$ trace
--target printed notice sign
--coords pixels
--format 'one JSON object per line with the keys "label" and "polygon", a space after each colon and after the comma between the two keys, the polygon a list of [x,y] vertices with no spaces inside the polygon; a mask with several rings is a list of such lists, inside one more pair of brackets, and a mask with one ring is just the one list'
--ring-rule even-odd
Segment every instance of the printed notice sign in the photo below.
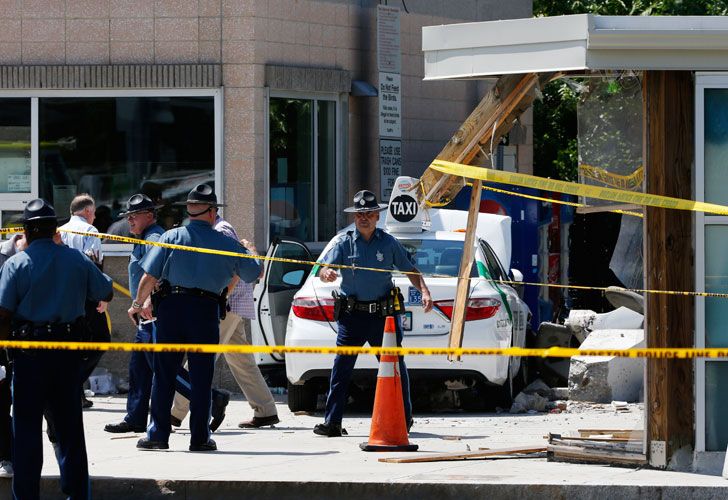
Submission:
{"label": "printed notice sign", "polygon": [[401,78],[400,74],[390,73],[380,73],[379,92],[379,135],[383,137],[401,137],[401,90],[400,86]]}
{"label": "printed notice sign", "polygon": [[378,70],[386,72],[401,73],[400,24],[400,10],[396,7],[378,5],[377,10],[377,52]]}
{"label": "printed notice sign", "polygon": [[401,174],[402,159],[401,144],[401,140],[380,139],[379,144],[379,151],[381,178],[380,184],[381,188],[380,198],[384,202],[388,202],[390,198],[395,181]]}
{"label": "printed notice sign", "polygon": [[7,191],[10,192],[29,193],[31,190],[31,176],[22,174],[21,175],[15,174],[11,174],[7,176],[7,184],[8,186]]}

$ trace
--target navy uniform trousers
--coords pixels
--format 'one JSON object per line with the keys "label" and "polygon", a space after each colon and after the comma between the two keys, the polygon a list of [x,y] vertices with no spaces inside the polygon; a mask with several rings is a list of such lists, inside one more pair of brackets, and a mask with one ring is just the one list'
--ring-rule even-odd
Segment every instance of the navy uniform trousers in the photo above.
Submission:
{"label": "navy uniform trousers", "polygon": [[89,499],[90,487],[81,406],[81,395],[82,387],[79,383],[82,365],[81,354],[76,351],[15,351],[13,361],[13,380],[12,384],[13,400],[13,463],[15,471],[13,482],[13,497],[20,500],[34,500],[38,498],[39,484],[43,460],[42,441],[42,421],[44,408],[48,408],[54,417],[58,443],[57,454],[61,475],[61,490],[71,499]]}
{"label": "navy uniform trousers", "polygon": [[[147,427],[147,423],[149,411],[149,402],[152,390],[153,372],[153,353],[135,351],[130,355],[129,370],[129,390],[126,407],[127,413],[124,419],[134,428]],[[156,322],[138,325],[134,343],[156,343]],[[180,367],[176,379],[176,386],[175,390],[189,400],[191,399],[191,385],[188,371]],[[212,397],[215,398],[218,390],[212,388]]]}
{"label": "navy uniform trousers", "polygon": [[[362,346],[366,343],[373,347],[378,347],[382,345],[383,333],[385,319],[376,314],[371,314],[359,311],[354,311],[350,313],[341,312],[338,322],[337,346]],[[336,355],[331,375],[330,388],[326,403],[325,422],[329,424],[341,424],[348,395],[348,388],[356,361],[357,355]],[[407,423],[412,419],[412,409],[410,395],[409,378],[403,356],[400,356],[399,360],[405,415]],[[401,347],[402,335],[399,320],[395,320],[397,345]]]}
{"label": "navy uniform trousers", "polygon": [[[161,343],[186,343],[219,344],[219,304],[210,298],[178,294],[172,294],[163,299],[159,304],[157,315],[156,342]],[[148,429],[148,439],[167,443],[171,431],[170,414],[176,387],[176,378],[185,354],[181,353],[154,353],[154,373],[151,402],[151,423]],[[211,407],[211,386],[214,372],[215,354],[187,353],[191,389],[190,398],[190,416],[191,444],[197,445],[206,443],[210,435],[209,426]]]}

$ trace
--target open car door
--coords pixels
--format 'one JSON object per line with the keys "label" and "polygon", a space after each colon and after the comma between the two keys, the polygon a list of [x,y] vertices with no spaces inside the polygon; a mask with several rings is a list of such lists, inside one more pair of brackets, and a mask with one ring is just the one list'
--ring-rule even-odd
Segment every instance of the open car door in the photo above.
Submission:
{"label": "open car door", "polygon": [[[313,261],[312,255],[304,243],[293,238],[275,238],[269,247],[266,257],[288,259],[307,263],[267,260],[263,262],[264,274],[254,290],[254,299],[256,318],[251,324],[252,339],[254,345],[284,345],[288,317],[293,297],[298,290],[302,287],[310,272],[312,265],[308,263]],[[278,364],[284,362],[283,354],[276,354],[256,353],[256,360],[259,365]]]}

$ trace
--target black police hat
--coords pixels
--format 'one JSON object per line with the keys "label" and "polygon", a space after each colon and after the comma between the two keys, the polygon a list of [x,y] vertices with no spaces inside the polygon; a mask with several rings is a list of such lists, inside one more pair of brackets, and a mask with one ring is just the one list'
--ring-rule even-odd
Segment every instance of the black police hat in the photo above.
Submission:
{"label": "black police hat", "polygon": [[206,204],[215,207],[221,207],[226,206],[217,202],[217,197],[212,188],[207,184],[200,184],[191,190],[185,202],[176,202],[175,205],[200,204]]}
{"label": "black police hat", "polygon": [[129,198],[128,203],[128,207],[127,211],[120,214],[121,216],[125,216],[134,213],[148,211],[153,211],[161,207],[160,205],[155,205],[153,201],[145,194],[138,193]]}
{"label": "black police hat", "polygon": [[344,212],[351,213],[359,212],[380,211],[387,209],[387,205],[378,203],[376,197],[373,192],[366,190],[360,190],[353,198],[354,205],[343,210]]}
{"label": "black police hat", "polygon": [[45,220],[53,220],[57,222],[57,217],[54,208],[49,203],[42,199],[35,199],[29,202],[28,202],[24,210],[23,217],[23,223]]}

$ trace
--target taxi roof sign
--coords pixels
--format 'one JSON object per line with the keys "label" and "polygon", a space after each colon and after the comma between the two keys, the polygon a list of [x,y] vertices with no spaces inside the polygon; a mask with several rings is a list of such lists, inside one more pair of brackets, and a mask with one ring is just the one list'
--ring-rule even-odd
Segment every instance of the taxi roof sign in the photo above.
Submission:
{"label": "taxi roof sign", "polygon": [[390,198],[385,224],[386,228],[389,232],[421,232],[423,229],[425,211],[420,209],[415,189],[419,180],[411,177],[400,176],[395,181]]}

